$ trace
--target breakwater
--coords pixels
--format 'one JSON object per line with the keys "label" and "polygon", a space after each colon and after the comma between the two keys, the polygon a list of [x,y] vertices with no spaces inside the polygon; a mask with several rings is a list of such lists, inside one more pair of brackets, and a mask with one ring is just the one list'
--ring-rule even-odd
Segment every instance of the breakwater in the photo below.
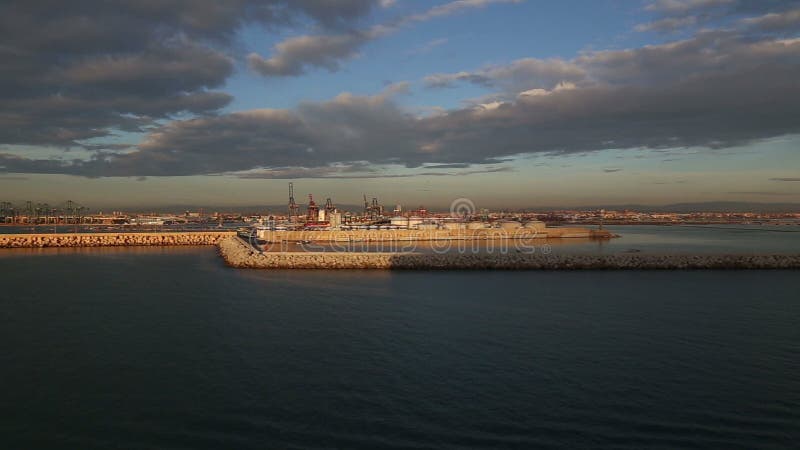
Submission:
{"label": "breakwater", "polygon": [[266,230],[258,233],[258,238],[271,242],[310,240],[316,242],[379,242],[402,241],[470,240],[515,239],[589,238],[596,239],[608,239],[614,237],[613,233],[606,230],[592,230],[587,228],[571,227],[543,228],[526,228],[506,229],[496,228],[474,229],[465,229],[409,230],[405,229],[389,230],[299,230],[294,231],[276,230]]}
{"label": "breakwater", "polygon": [[260,253],[238,238],[224,238],[219,244],[220,254],[229,266],[241,268],[284,269],[465,269],[542,270],[602,270],[619,269],[638,270],[663,269],[800,269],[800,255],[660,255],[638,254],[596,255],[550,255],[517,253],[499,254],[464,254],[458,253],[436,254],[359,252],[276,252]]}
{"label": "breakwater", "polygon": [[83,233],[61,234],[0,234],[0,248],[31,248],[54,247],[90,247],[113,246],[171,246],[194,245],[215,245],[225,238],[235,236],[235,232],[164,232],[162,233]]}

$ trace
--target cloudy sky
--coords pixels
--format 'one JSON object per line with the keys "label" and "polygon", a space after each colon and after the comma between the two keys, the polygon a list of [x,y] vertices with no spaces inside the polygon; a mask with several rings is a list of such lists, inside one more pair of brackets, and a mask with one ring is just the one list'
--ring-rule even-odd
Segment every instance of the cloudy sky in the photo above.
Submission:
{"label": "cloudy sky", "polygon": [[293,181],[299,198],[310,192],[342,203],[357,204],[363,193],[389,204],[441,206],[465,196],[480,206],[503,207],[735,200],[770,202],[800,202],[800,3],[780,0],[599,0],[595,1],[475,0],[442,1],[382,0],[151,0],[26,1],[0,3],[0,201],[60,203],[68,198],[94,207],[190,204],[227,205],[279,204],[285,202],[287,182]]}

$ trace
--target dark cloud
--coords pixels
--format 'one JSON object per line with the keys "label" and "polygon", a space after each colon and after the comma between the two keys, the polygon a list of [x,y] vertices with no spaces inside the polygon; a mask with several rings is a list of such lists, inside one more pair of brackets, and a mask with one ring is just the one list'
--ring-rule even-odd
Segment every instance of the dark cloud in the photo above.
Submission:
{"label": "dark cloud", "polygon": [[169,119],[180,113],[205,114],[213,113],[230,102],[230,95],[212,90],[221,87],[234,70],[232,56],[237,31],[246,23],[278,26],[287,24],[302,16],[310,18],[322,27],[338,28],[367,13],[378,0],[230,0],[161,0],[157,1],[123,0],[111,2],[100,0],[64,1],[37,1],[0,3],[0,125],[0,143],[69,146],[83,145],[87,139],[107,136],[117,131],[143,131],[161,119]]}
{"label": "dark cloud", "polygon": [[775,37],[755,37],[740,29],[704,30],[690,38],[658,45],[651,45],[632,49],[586,52],[571,60],[524,58],[503,66],[493,66],[470,72],[466,71],[435,74],[424,78],[429,87],[445,87],[457,82],[466,82],[503,90],[511,98],[523,93],[533,96],[543,94],[550,90],[577,87],[608,86],[658,86],[679,81],[755,69],[767,65],[796,65],[800,56],[800,49],[797,39],[779,39]]}
{"label": "dark cloud", "polygon": [[330,71],[335,71],[339,69],[340,61],[354,56],[359,48],[371,39],[368,33],[353,31],[343,34],[293,37],[277,44],[274,49],[274,57],[264,58],[255,53],[248,55],[248,62],[251,68],[260,74],[266,76],[290,76],[303,74],[307,67],[315,67],[324,68]]}
{"label": "dark cloud", "polygon": [[[74,163],[4,160],[7,171],[71,173],[82,175],[181,175],[228,172],[262,168],[298,167],[313,168],[357,161],[374,164],[398,164],[413,168],[429,164],[492,164],[519,154],[578,154],[602,149],[627,148],[731,147],[766,138],[800,132],[796,117],[800,116],[800,65],[791,63],[789,57],[800,52],[800,41],[784,44],[753,43],[757,48],[767,47],[765,65],[719,73],[711,72],[666,84],[621,85],[600,84],[548,91],[485,107],[464,108],[426,117],[413,116],[399,107],[390,97],[396,87],[380,95],[368,97],[343,94],[327,102],[301,104],[296,110],[263,110],[174,122],[151,133],[135,152],[107,156],[91,161]],[[776,52],[782,52],[790,63],[774,62]]]}
{"label": "dark cloud", "polygon": [[291,112],[276,110],[258,110],[221,116],[173,122],[151,133],[139,146],[137,151],[105,158],[80,167],[80,171],[95,175],[105,174],[124,175],[134,174],[154,176],[167,175],[185,175],[243,170],[265,165],[276,166],[289,165],[305,158],[313,156],[315,143],[306,124]]}
{"label": "dark cloud", "polygon": [[613,173],[622,171],[624,169],[618,168],[607,168],[603,169],[603,172],[608,173]]}
{"label": "dark cloud", "polygon": [[406,163],[401,156],[414,151],[416,120],[391,102],[389,97],[397,88],[391,85],[386,94],[370,97],[365,97],[343,94],[327,102],[301,104],[297,110],[260,110],[172,123],[151,134],[139,147],[139,151],[114,158],[112,165],[123,172],[145,169],[147,175],[208,173],[243,170],[259,167],[319,167],[338,162],[367,161],[371,163]]}
{"label": "dark cloud", "polygon": [[793,182],[800,182],[800,177],[778,177],[774,178],[770,178],[771,181]]}

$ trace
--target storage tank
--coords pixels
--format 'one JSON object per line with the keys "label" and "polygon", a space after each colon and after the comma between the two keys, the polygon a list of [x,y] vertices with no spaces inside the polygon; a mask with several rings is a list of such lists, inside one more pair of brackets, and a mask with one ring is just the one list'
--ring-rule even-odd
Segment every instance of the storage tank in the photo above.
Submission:
{"label": "storage tank", "polygon": [[423,223],[423,219],[421,217],[413,216],[409,217],[399,216],[395,216],[390,219],[391,225],[399,228],[406,229],[412,229],[417,228],[417,226]]}
{"label": "storage tank", "polygon": [[391,225],[396,226],[400,228],[407,228],[408,226],[408,218],[401,216],[395,216],[390,219]]}

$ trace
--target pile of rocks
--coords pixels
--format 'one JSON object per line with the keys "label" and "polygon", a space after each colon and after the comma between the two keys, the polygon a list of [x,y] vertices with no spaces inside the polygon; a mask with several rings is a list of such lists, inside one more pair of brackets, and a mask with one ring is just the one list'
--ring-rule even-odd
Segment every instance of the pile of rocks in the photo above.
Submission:
{"label": "pile of rocks", "polygon": [[216,245],[224,238],[235,236],[235,232],[166,232],[164,233],[84,233],[64,234],[10,234],[6,235],[0,234],[0,248],[72,247],[125,246],[166,246],[189,245]]}
{"label": "pile of rocks", "polygon": [[226,263],[232,267],[245,268],[272,268],[276,269],[287,268],[341,269],[372,268],[388,269],[392,267],[392,258],[402,254],[396,253],[338,252],[269,252],[261,253],[238,238],[226,238],[219,243],[219,251]]}
{"label": "pile of rocks", "polygon": [[284,269],[288,268],[311,269],[490,269],[591,270],[625,269],[629,270],[676,269],[800,269],[800,255],[662,255],[640,254],[596,255],[571,255],[513,254],[462,254],[456,253],[438,254],[358,252],[271,252],[261,253],[236,237],[223,239],[219,245],[220,253],[229,266],[243,268],[261,268]]}

